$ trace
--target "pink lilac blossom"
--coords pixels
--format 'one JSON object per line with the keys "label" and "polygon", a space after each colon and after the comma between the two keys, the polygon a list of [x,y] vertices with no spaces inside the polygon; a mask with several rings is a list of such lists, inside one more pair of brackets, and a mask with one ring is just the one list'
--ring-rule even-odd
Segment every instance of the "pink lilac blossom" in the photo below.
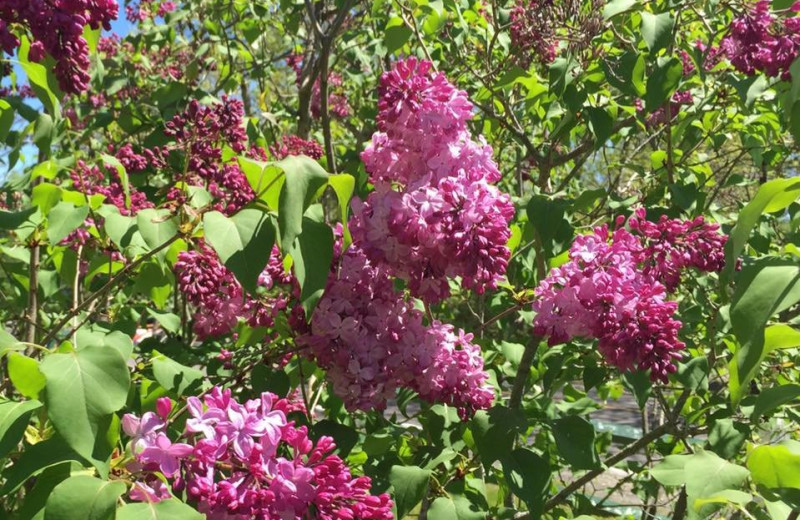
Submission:
{"label": "pink lilac blossom", "polygon": [[241,318],[254,327],[271,327],[279,313],[288,309],[290,299],[298,290],[297,284],[293,277],[284,270],[281,256],[277,246],[273,248],[269,261],[258,280],[259,288],[265,294],[247,295],[232,273],[222,264],[214,251],[202,242],[198,242],[195,249],[179,253],[177,261],[174,266],[179,288],[196,310],[193,321],[193,329],[200,339],[216,337],[231,333]]}
{"label": "pink lilac blossom", "polygon": [[474,141],[467,125],[472,116],[473,108],[464,91],[456,89],[443,75],[431,72],[431,63],[410,58],[399,62],[381,78],[378,124],[379,130],[361,156],[376,190],[364,201],[354,201],[353,239],[371,260],[386,265],[394,275],[407,281],[413,294],[429,302],[439,301],[449,295],[449,278],[461,277],[462,286],[480,293],[493,288],[503,278],[510,253],[506,245],[510,235],[508,224],[515,212],[509,197],[501,192],[491,183],[499,181],[500,173],[492,158],[492,148],[482,140]]}
{"label": "pink lilac blossom", "polygon": [[762,72],[771,77],[779,76],[786,81],[790,78],[789,67],[798,55],[800,48],[800,18],[795,15],[800,8],[800,1],[793,4],[787,15],[779,18],[770,8],[771,3],[767,0],[760,0],[750,7],[745,13],[733,20],[729,29],[729,33],[721,42],[721,47],[737,70],[748,75]]}
{"label": "pink lilac blossom", "polygon": [[12,55],[15,49],[20,46],[20,41],[9,29],[10,24],[21,24],[29,30],[32,37],[29,56],[32,61],[41,61],[47,53],[56,61],[54,72],[60,87],[66,93],[76,94],[87,90],[89,82],[89,47],[83,36],[83,26],[87,25],[94,29],[102,27],[109,31],[111,21],[117,19],[118,3],[114,0],[75,0],[54,2],[47,0],[4,0],[0,5],[0,46],[7,54]]}
{"label": "pink lilac blossom", "polygon": [[188,401],[189,420],[179,442],[174,442],[165,435],[166,423],[161,421],[143,432],[140,425],[145,421],[128,413],[123,419],[123,429],[137,443],[132,450],[137,463],[130,466],[136,477],[136,483],[130,495],[131,499],[157,502],[169,497],[167,486],[159,485],[158,472],[166,476],[174,492],[185,491],[189,501],[210,520],[246,520],[257,518],[305,519],[313,517],[325,520],[392,520],[392,503],[388,494],[370,495],[370,477],[355,477],[340,458],[331,454],[336,446],[330,437],[322,437],[314,443],[309,437],[306,427],[297,427],[286,417],[294,408],[287,400],[268,393],[242,404],[232,398],[230,391],[215,387],[204,398],[190,397]]}
{"label": "pink lilac blossom", "polygon": [[663,218],[657,223],[646,222],[644,210],[639,210],[629,221],[632,232],[622,227],[624,217],[617,220],[618,228],[611,233],[606,225],[595,229],[593,233],[577,237],[570,250],[570,262],[552,270],[536,289],[534,333],[547,338],[551,346],[578,338],[597,338],[598,349],[608,363],[622,370],[650,370],[651,380],[666,382],[669,374],[674,373],[684,345],[678,338],[681,323],[673,317],[678,303],[666,299],[668,292],[676,289],[679,281],[678,270],[693,267],[705,271],[719,271],[723,266],[723,247],[727,237],[718,233],[716,226],[705,224],[702,219],[682,221]]}
{"label": "pink lilac blossom", "polygon": [[392,277],[383,266],[374,264],[355,246],[343,253],[338,273],[334,272],[311,320],[311,332],[296,339],[298,345],[309,346],[319,365],[326,369],[335,393],[343,399],[349,410],[384,409],[388,399],[393,398],[398,387],[406,387],[417,391],[423,399],[433,402],[444,402],[455,406],[463,418],[471,416],[475,410],[489,408],[493,399],[493,393],[487,382],[479,347],[471,342],[473,336],[436,321],[427,326],[423,323],[423,315],[411,302],[394,289]]}

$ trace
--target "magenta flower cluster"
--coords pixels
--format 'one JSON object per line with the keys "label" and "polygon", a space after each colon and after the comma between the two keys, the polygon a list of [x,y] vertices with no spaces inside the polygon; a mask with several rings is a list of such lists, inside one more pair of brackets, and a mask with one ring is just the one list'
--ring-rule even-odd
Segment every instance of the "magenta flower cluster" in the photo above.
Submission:
{"label": "magenta flower cluster", "polygon": [[157,2],[153,0],[139,0],[141,1],[131,3],[126,6],[126,18],[129,22],[134,23],[142,22],[155,17],[163,17],[167,14],[176,10],[177,6],[174,1],[168,0]]}
{"label": "magenta flower cluster", "polygon": [[279,160],[289,156],[305,155],[313,159],[320,159],[324,153],[322,147],[317,141],[311,140],[307,140],[295,135],[285,135],[269,148],[270,153],[274,158]]}
{"label": "magenta flower cluster", "polygon": [[196,309],[193,319],[193,329],[200,339],[213,338],[231,333],[241,318],[254,327],[271,327],[279,313],[288,309],[291,296],[297,291],[295,279],[284,270],[281,256],[277,246],[273,247],[268,263],[258,280],[259,290],[257,295],[247,295],[231,271],[220,262],[216,253],[203,242],[199,242],[194,249],[179,253],[177,261],[173,267],[180,291]]}
{"label": "magenta flower cluster", "polygon": [[32,40],[29,52],[29,60],[36,62],[43,60],[47,53],[56,61],[54,72],[60,87],[66,93],[76,94],[87,90],[89,83],[89,47],[83,36],[83,29],[86,24],[95,29],[102,28],[110,29],[110,21],[117,19],[118,5],[116,0],[3,0],[0,4],[0,48],[8,54],[13,55],[14,51],[20,44],[19,38],[10,31],[11,24],[21,24],[29,30]]}
{"label": "magenta flower cluster", "polygon": [[493,288],[504,276],[510,254],[506,244],[510,236],[508,224],[515,212],[509,197],[492,185],[501,178],[492,156],[492,148],[481,139],[474,140],[467,125],[473,114],[473,107],[465,92],[457,89],[442,75],[432,71],[430,62],[410,58],[399,62],[381,78],[378,124],[379,130],[361,156],[376,188],[365,201],[354,202],[354,218],[351,228],[354,240],[373,263],[385,265],[393,275],[406,281],[412,294],[429,302],[439,301],[450,294],[449,278],[460,277],[462,286],[480,293]]}
{"label": "magenta flower cluster", "polygon": [[426,401],[448,403],[457,408],[463,418],[472,415],[475,410],[489,408],[494,395],[488,383],[479,346],[472,343],[472,335],[436,321],[426,326],[421,311],[393,287],[393,280],[386,268],[372,262],[355,246],[343,253],[339,270],[331,276],[324,294],[312,316],[311,332],[297,339],[298,345],[309,347],[318,364],[326,369],[335,393],[343,399],[348,409],[383,409],[399,387],[412,388]]}
{"label": "magenta flower cluster", "polygon": [[[223,97],[221,102],[208,106],[200,105],[196,100],[192,100],[185,112],[177,115],[170,121],[166,123],[165,133],[176,140],[174,147],[183,150],[187,157],[186,178],[178,179],[192,185],[205,187],[215,199],[214,209],[229,215],[236,212],[253,199],[255,195],[243,172],[235,162],[224,163],[222,159],[223,147],[227,146],[237,153],[246,151],[247,137],[243,124],[244,109],[242,101]],[[184,195],[183,191],[176,188],[169,195],[171,199],[181,200]]]}
{"label": "magenta flower cluster", "polygon": [[590,234],[577,237],[570,250],[570,261],[552,271],[536,290],[534,333],[547,338],[550,345],[566,342],[574,338],[598,338],[598,349],[608,363],[622,370],[650,370],[650,379],[666,382],[669,374],[676,371],[675,361],[680,359],[684,344],[677,338],[682,323],[674,318],[677,302],[667,300],[667,294],[678,287],[681,271],[691,267],[708,272],[721,270],[723,266],[723,247],[728,237],[719,233],[717,226],[706,224],[702,218],[684,221],[663,217],[656,223],[646,221],[644,211],[640,209],[629,221],[630,231],[621,226],[625,220],[619,217],[616,230],[610,233],[607,226],[598,227]]}
{"label": "magenta flower cluster", "polygon": [[759,0],[749,10],[731,23],[728,35],[721,41],[721,47],[737,70],[748,75],[762,72],[771,77],[779,76],[783,79],[790,79],[789,67],[797,57],[800,50],[800,18],[795,15],[800,9],[800,1],[793,4],[787,16],[780,17],[770,10],[771,1]]}
{"label": "magenta flower cluster", "polygon": [[542,64],[549,64],[556,58],[558,43],[556,36],[556,25],[551,14],[553,0],[532,0],[518,2],[510,11],[510,37],[514,46],[521,55],[520,59],[524,65],[528,65],[534,55]]}
{"label": "magenta flower cluster", "polygon": [[[339,457],[331,453],[336,446],[330,437],[322,437],[315,442],[310,439],[306,426],[297,427],[286,416],[294,409],[287,400],[268,393],[242,404],[232,398],[230,390],[215,387],[204,399],[189,397],[187,406],[190,417],[186,422],[185,432],[173,443],[166,424],[172,404],[165,398],[160,399],[156,413],[146,412],[140,418],[128,413],[122,418],[123,429],[131,439],[131,449],[137,462],[131,468],[138,477],[130,496],[135,500],[158,502],[171,496],[170,487],[175,494],[185,492],[187,497],[208,520],[297,519],[318,518],[322,520],[392,520],[392,503],[388,494],[370,495],[371,481],[367,476],[355,477]],[[157,474],[167,478],[168,486]]]}

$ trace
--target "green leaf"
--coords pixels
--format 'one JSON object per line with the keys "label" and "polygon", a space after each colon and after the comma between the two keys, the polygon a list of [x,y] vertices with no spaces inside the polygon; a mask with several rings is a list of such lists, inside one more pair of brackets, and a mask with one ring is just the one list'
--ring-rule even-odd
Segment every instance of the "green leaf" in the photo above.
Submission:
{"label": "green leaf", "polygon": [[405,25],[403,21],[398,17],[395,17],[389,20],[384,30],[384,37],[383,42],[388,54],[392,54],[403,47],[413,34],[413,31]]}
{"label": "green leaf", "polygon": [[462,495],[458,495],[450,492],[448,497],[440,497],[433,501],[429,507],[427,516],[428,520],[478,520],[486,518],[486,514],[478,511],[475,511],[467,498]]}
{"label": "green leaf", "polygon": [[548,258],[552,258],[569,247],[574,236],[574,229],[565,216],[570,203],[562,199],[552,199],[543,195],[533,195],[527,205],[526,210],[528,218],[528,225],[533,227],[538,242]]}
{"label": "green leaf", "polygon": [[121,215],[113,212],[106,215],[104,219],[103,227],[109,238],[128,258],[133,258],[150,250],[150,249],[139,231],[136,218]]}
{"label": "green leaf", "polygon": [[128,504],[117,510],[116,516],[116,520],[204,520],[206,516],[199,513],[189,506],[174,498],[156,503],[142,503]]}
{"label": "green leaf", "polygon": [[63,202],[59,202],[50,212],[48,216],[48,227],[47,232],[50,243],[54,245],[58,244],[71,233],[83,224],[89,213],[89,206],[86,205],[78,207],[71,203]]}
{"label": "green leaf", "polygon": [[14,122],[15,112],[9,103],[4,100],[0,100],[0,142],[5,142],[9,132]]}
{"label": "green leaf", "polygon": [[149,315],[156,319],[161,326],[168,332],[175,334],[179,333],[181,328],[181,318],[176,314],[168,312],[159,312],[148,307],[147,311]]}
{"label": "green leaf", "polygon": [[688,518],[701,518],[707,516],[716,507],[712,505],[706,505],[695,509],[695,501],[699,499],[706,499],[717,494],[721,491],[737,487],[749,476],[749,471],[745,468],[731,463],[708,451],[699,450],[689,457],[685,466],[687,502],[692,508]]}
{"label": "green leaf", "polygon": [[[167,210],[163,210],[149,208],[141,210],[137,213],[136,220],[138,230],[145,242],[152,250],[164,244],[175,236],[178,232],[178,220]],[[162,253],[165,255],[167,251],[163,249]]]}
{"label": "green leaf", "polygon": [[753,497],[748,493],[736,490],[723,490],[707,498],[695,500],[694,505],[695,511],[699,511],[703,506],[711,504],[737,504],[743,506],[752,501]]}
{"label": "green leaf", "polygon": [[746,423],[729,419],[718,419],[714,423],[709,434],[708,442],[713,452],[725,459],[732,459],[737,455],[750,435],[750,430]]}
{"label": "green leaf", "polygon": [[587,110],[592,131],[594,133],[596,140],[597,147],[603,146],[612,135],[613,133],[613,125],[614,121],[611,115],[604,109],[596,107],[589,107]]}
{"label": "green leaf", "polygon": [[178,396],[184,395],[187,390],[194,389],[197,382],[201,381],[204,375],[200,370],[190,367],[185,366],[171,359],[154,350],[154,355],[152,359],[152,366],[155,379],[167,390],[173,392]]}
{"label": "green leaf", "polygon": [[42,213],[46,216],[55,205],[59,203],[62,197],[62,189],[57,185],[50,183],[42,183],[37,185],[33,189],[31,199],[33,205],[38,206]]}
{"label": "green leaf", "polygon": [[595,445],[595,430],[593,425],[584,418],[577,416],[568,416],[558,420],[554,423],[553,432],[560,455],[575,469],[590,469],[598,467],[600,462]]}
{"label": "green leaf", "polygon": [[398,466],[396,465],[391,467],[389,475],[389,482],[393,486],[394,490],[393,496],[397,510],[397,519],[402,520],[415,506],[421,502],[427,491],[431,471],[414,466]]}
{"label": "green leaf", "polygon": [[34,131],[32,136],[32,140],[39,150],[41,155],[49,157],[50,153],[50,149],[54,136],[55,131],[52,117],[49,115],[41,112],[38,116],[34,126]]}
{"label": "green leaf", "polygon": [[131,204],[130,195],[130,185],[127,172],[124,166],[116,157],[106,154],[100,154],[100,157],[105,167],[112,167],[116,169],[123,192],[125,196],[125,206],[129,209]]}
{"label": "green leaf", "polygon": [[730,365],[730,385],[732,402],[737,403],[743,396],[748,383],[756,374],[760,364],[776,346],[765,342],[765,327],[769,319],[774,315],[785,310],[800,301],[800,265],[772,258],[764,258],[742,269],[737,278],[736,288],[730,308],[730,316],[733,332],[739,343]]}
{"label": "green leaf", "polygon": [[645,104],[647,112],[653,112],[665,104],[673,94],[681,80],[683,67],[681,62],[678,58],[672,57],[670,58],[659,58],[656,68],[652,75],[648,78],[645,96]]}
{"label": "green leaf", "polygon": [[751,416],[751,420],[756,421],[762,416],[770,412],[787,403],[797,400],[800,396],[800,385],[796,384],[787,384],[766,389],[759,394],[756,400]]}
{"label": "green leaf", "polygon": [[282,247],[291,247],[295,239],[302,231],[304,213],[310,204],[316,197],[318,191],[327,183],[329,175],[316,161],[304,156],[291,156],[277,163],[285,172],[286,179],[281,189],[278,220]]}
{"label": "green leaf", "polygon": [[0,359],[7,354],[11,352],[20,351],[25,349],[25,345],[17,340],[10,334],[1,328],[0,329]]}
{"label": "green leaf", "polygon": [[306,315],[310,317],[316,304],[321,297],[327,283],[333,256],[334,237],[329,225],[306,218],[303,225],[303,231],[297,238],[290,252],[293,262],[294,272],[301,288],[300,301],[306,311]]}
{"label": "green leaf", "polygon": [[67,461],[49,467],[42,472],[36,479],[35,483],[31,489],[26,492],[24,501],[17,513],[15,520],[43,520],[46,501],[56,486],[73,475],[82,472],[86,472],[79,463],[72,461]]}
{"label": "green leaf", "polygon": [[31,477],[38,475],[50,467],[69,461],[84,463],[84,459],[72,450],[60,436],[56,435],[25,449],[19,459],[2,473],[4,482],[0,495],[6,495],[15,491]]}
{"label": "green leaf", "polygon": [[726,258],[725,267],[721,275],[721,283],[726,286],[735,269],[736,261],[743,251],[751,233],[763,213],[781,211],[790,205],[800,194],[800,179],[796,178],[776,179],[761,185],[755,196],[740,212],[736,224],[730,233],[725,248]]}
{"label": "green leaf", "polygon": [[552,471],[548,460],[526,448],[521,448],[513,451],[503,462],[503,471],[510,487],[514,494],[524,501],[535,518],[541,514],[543,505],[550,486]]}
{"label": "green leaf", "polygon": [[795,453],[785,445],[765,445],[757,447],[750,452],[747,461],[747,466],[750,470],[753,482],[769,488],[791,488],[800,489],[800,454]]}
{"label": "green leaf", "polygon": [[120,481],[105,481],[94,477],[80,475],[69,478],[56,486],[47,500],[45,510],[44,520],[113,520],[115,515],[117,499],[127,490],[124,483]]}
{"label": "green leaf", "polygon": [[256,291],[258,279],[269,259],[275,238],[274,228],[268,214],[258,209],[246,208],[229,218],[221,213],[214,211],[205,214],[203,220],[206,239],[216,252],[225,266],[233,272],[237,279],[248,292],[252,293]]}
{"label": "green leaf", "polygon": [[41,64],[32,62],[28,58],[30,44],[27,37],[20,38],[21,43],[18,53],[20,64],[28,78],[31,87],[34,91],[46,110],[51,116],[55,116],[60,113],[60,98],[62,94],[59,89],[52,71],[48,71],[48,68]]}
{"label": "green leaf", "polygon": [[285,172],[278,164],[257,161],[243,157],[238,157],[238,164],[243,171],[257,198],[265,202],[271,211],[278,211],[281,190],[285,181]]}
{"label": "green leaf", "polygon": [[603,9],[603,16],[605,21],[609,20],[617,15],[628,11],[638,4],[636,0],[612,0],[606,4]]}
{"label": "green leaf", "polygon": [[19,442],[22,438],[27,427],[31,414],[42,406],[41,402],[34,400],[15,402],[12,401],[0,402],[0,459],[4,458]]}
{"label": "green leaf", "polygon": [[686,483],[685,467],[691,455],[668,455],[665,459],[653,467],[650,471],[651,476],[660,483],[666,486],[680,486]]}
{"label": "green leaf", "polygon": [[39,361],[19,353],[14,352],[8,355],[8,375],[17,390],[26,397],[33,399],[38,399],[41,391],[45,386],[45,379],[39,368]]}
{"label": "green leaf", "polygon": [[50,354],[41,362],[40,369],[46,378],[45,395],[45,403],[48,408],[48,415],[57,431],[74,450],[85,458],[92,459],[96,440],[102,432],[102,424],[110,415],[125,405],[130,384],[130,376],[126,361],[117,349],[102,347],[88,347],[75,352]]}
{"label": "green leaf", "polygon": [[328,182],[336,194],[339,205],[340,215],[340,219],[342,223],[344,231],[343,235],[344,241],[343,246],[343,250],[347,248],[352,241],[348,227],[349,213],[349,206],[355,187],[355,178],[348,174],[336,174],[330,176]]}
{"label": "green leaf", "polygon": [[672,31],[674,26],[675,20],[670,12],[666,12],[658,14],[654,14],[644,11],[641,14],[641,27],[642,35],[649,49],[651,54],[654,54],[668,45],[672,38]]}
{"label": "green leaf", "polygon": [[501,406],[496,406],[487,411],[478,411],[473,418],[470,425],[478,452],[485,468],[490,468],[495,461],[502,460],[511,450],[518,431],[524,424],[520,412]]}

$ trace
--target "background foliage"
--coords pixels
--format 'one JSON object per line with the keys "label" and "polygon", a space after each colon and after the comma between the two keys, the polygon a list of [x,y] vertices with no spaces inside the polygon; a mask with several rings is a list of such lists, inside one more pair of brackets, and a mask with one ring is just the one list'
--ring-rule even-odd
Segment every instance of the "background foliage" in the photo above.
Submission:
{"label": "background foliage", "polygon": [[[267,390],[304,404],[292,417],[316,438],[329,434],[354,474],[372,477],[372,493],[390,492],[396,515],[443,520],[555,518],[796,518],[800,509],[800,448],[797,424],[800,270],[795,138],[800,135],[800,78],[794,56],[767,55],[788,64],[743,66],[717,48],[753,6],[736,2],[609,0],[534,2],[435,0],[320,1],[200,0],[127,5],[132,20],[122,37],[86,26],[90,80],[86,90],[65,94],[55,76],[53,56],[31,61],[31,34],[23,23],[9,26],[22,42],[8,62],[0,107],[0,131],[5,169],[0,226],[2,400],[0,404],[0,510],[11,519],[195,518],[200,515],[176,499],[153,505],[131,501],[130,448],[120,418],[155,410],[158,397],[169,397],[180,410],[187,398],[224,385],[243,401]],[[273,247],[299,281],[298,301],[309,315],[321,297],[334,255],[334,235],[349,243],[348,217],[350,197],[365,198],[372,188],[359,155],[376,129],[380,76],[404,55],[428,59],[476,105],[470,129],[490,144],[503,179],[497,184],[514,202],[507,281],[480,295],[452,283],[450,298],[425,308],[428,317],[475,334],[496,396],[492,408],[461,419],[452,406],[428,403],[403,389],[387,411],[348,412],[326,381],[326,373],[300,351],[287,317],[255,324],[242,320],[224,335],[198,334],[190,295],[177,289],[176,262],[201,237],[248,293],[255,293]],[[591,341],[577,340],[553,346],[533,334],[532,292],[551,269],[564,263],[574,238],[639,207],[647,207],[649,219],[706,217],[729,234],[725,269],[719,274],[692,273],[675,296],[686,355],[665,384],[608,366]],[[239,135],[223,122],[221,153],[202,160],[238,166],[259,197],[244,209],[228,207],[242,187],[190,188],[185,179],[193,157],[202,156],[191,137],[168,125],[178,115],[240,99],[244,122]],[[623,427],[605,418],[622,403],[631,403],[634,427]],[[791,4],[779,0],[765,5],[780,19],[795,17]],[[295,157],[289,135],[320,143]],[[146,150],[162,150],[139,167],[135,158]]]}

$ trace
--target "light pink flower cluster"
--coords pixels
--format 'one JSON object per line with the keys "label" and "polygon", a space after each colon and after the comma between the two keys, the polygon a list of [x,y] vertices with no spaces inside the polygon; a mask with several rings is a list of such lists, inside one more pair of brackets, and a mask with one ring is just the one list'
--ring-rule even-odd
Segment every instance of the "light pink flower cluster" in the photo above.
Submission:
{"label": "light pink flower cluster", "polygon": [[298,345],[309,346],[318,364],[327,370],[335,393],[343,399],[348,409],[384,409],[388,399],[392,399],[398,386],[416,390],[424,400],[442,402],[456,406],[463,417],[472,415],[475,410],[489,408],[493,399],[493,392],[486,383],[488,376],[484,371],[480,348],[471,342],[473,336],[438,322],[425,326],[421,311],[394,289],[392,277],[384,267],[371,263],[359,248],[353,247],[344,253],[338,273],[332,274],[323,297],[318,304],[311,321],[311,332],[297,339]]}
{"label": "light pink flower cluster", "polygon": [[364,202],[354,202],[353,238],[373,262],[386,265],[394,275],[407,281],[413,294],[430,302],[438,301],[449,295],[448,278],[461,277],[462,286],[481,292],[495,287],[504,275],[510,253],[506,245],[510,235],[508,224],[515,212],[510,199],[492,184],[500,180],[500,174],[492,158],[492,148],[482,140],[474,141],[467,125],[472,116],[473,108],[464,91],[458,90],[441,74],[432,72],[430,62],[410,58],[399,62],[381,78],[378,122],[380,131],[375,133],[362,158],[376,188]]}
{"label": "light pink flower cluster", "polygon": [[216,253],[201,241],[194,250],[180,252],[174,267],[180,291],[196,309],[193,322],[193,330],[202,339],[219,336],[231,333],[241,318],[254,327],[271,327],[278,314],[288,308],[290,298],[297,290],[295,281],[291,274],[285,272],[278,246],[273,247],[269,261],[258,280],[259,295],[247,295],[232,273],[220,262]]}
{"label": "light pink flower cluster", "polygon": [[85,91],[89,84],[89,47],[83,36],[83,26],[88,25],[94,29],[102,28],[110,29],[110,21],[117,19],[118,3],[114,0],[3,0],[0,4],[0,48],[11,56],[21,42],[10,30],[11,24],[21,24],[29,30],[32,38],[29,54],[30,61],[40,62],[48,53],[55,61],[54,73],[63,92],[75,94]]}
{"label": "light pink flower cluster", "polygon": [[732,21],[728,35],[721,41],[721,46],[735,68],[749,76],[761,71],[772,77],[779,76],[783,79],[790,79],[789,67],[797,57],[800,50],[800,17],[795,16],[800,9],[800,1],[793,4],[787,16],[781,17],[772,12],[770,8],[771,3],[767,0],[760,0],[741,16]]}
{"label": "light pink flower cluster", "polygon": [[611,234],[606,226],[596,228],[592,234],[576,237],[570,251],[570,261],[552,271],[536,290],[534,333],[547,338],[551,345],[568,341],[574,338],[595,338],[599,340],[598,348],[608,363],[624,371],[636,369],[650,370],[651,380],[665,381],[676,369],[675,360],[680,359],[684,344],[677,338],[681,323],[673,317],[678,303],[666,300],[668,290],[675,290],[679,281],[679,270],[693,267],[706,271],[717,271],[722,268],[723,248],[727,236],[717,233],[717,228],[706,224],[700,219],[681,221],[662,218],[658,223],[645,222],[643,210],[630,220],[631,232],[622,227],[624,218],[617,219],[618,228]]}
{"label": "light pink flower cluster", "polygon": [[338,456],[332,455],[335,445],[331,437],[322,437],[314,443],[309,437],[306,426],[297,427],[287,417],[294,407],[287,401],[267,392],[242,404],[231,397],[231,391],[215,387],[203,400],[191,396],[187,403],[190,416],[179,442],[173,442],[168,436],[166,419],[169,412],[169,403],[159,402],[159,413],[147,412],[140,418],[127,413],[122,420],[124,431],[131,439],[131,448],[137,461],[133,469],[138,477],[130,496],[136,500],[158,502],[171,496],[169,488],[156,474],[166,477],[174,492],[185,491],[189,501],[209,520],[296,519],[318,518],[324,520],[392,520],[392,503],[388,494],[370,495],[371,481],[368,476],[354,477],[347,466]]}

